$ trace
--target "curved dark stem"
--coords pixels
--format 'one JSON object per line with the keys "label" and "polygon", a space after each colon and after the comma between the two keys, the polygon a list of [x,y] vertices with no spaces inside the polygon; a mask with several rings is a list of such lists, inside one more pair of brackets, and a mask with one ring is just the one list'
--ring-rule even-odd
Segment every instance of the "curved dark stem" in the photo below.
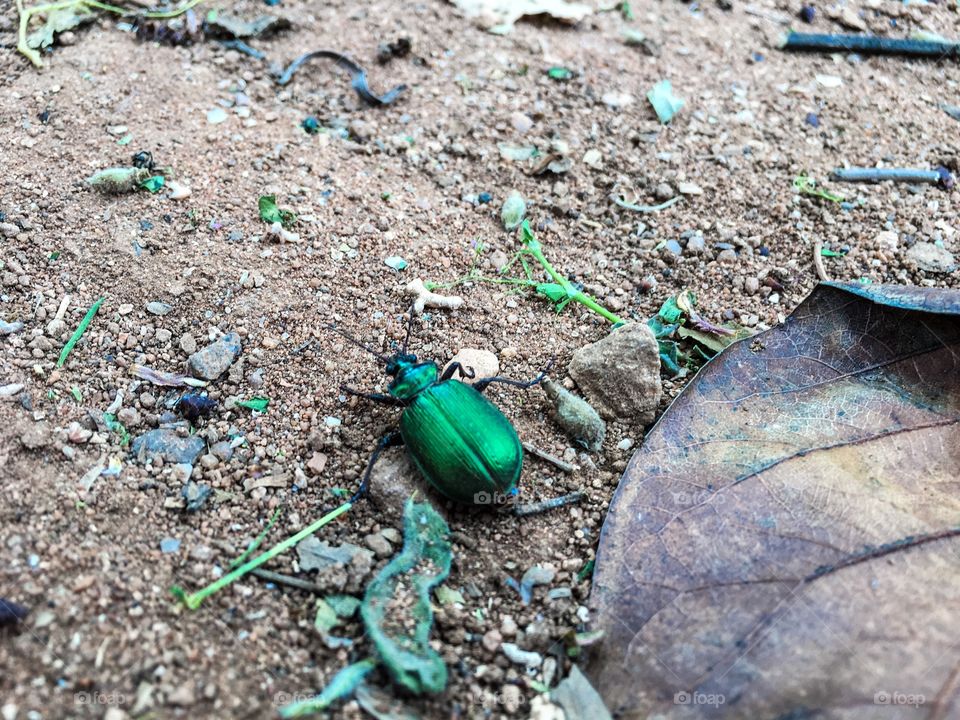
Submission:
{"label": "curved dark stem", "polygon": [[332,60],[340,67],[350,74],[352,87],[362,99],[372,105],[379,106],[391,103],[406,89],[406,85],[401,84],[388,91],[381,96],[377,96],[370,91],[367,83],[365,70],[346,55],[337,52],[325,50],[319,50],[304,54],[297,58],[277,77],[276,82],[282,86],[288,84],[297,70],[305,63],[314,58],[323,58]]}

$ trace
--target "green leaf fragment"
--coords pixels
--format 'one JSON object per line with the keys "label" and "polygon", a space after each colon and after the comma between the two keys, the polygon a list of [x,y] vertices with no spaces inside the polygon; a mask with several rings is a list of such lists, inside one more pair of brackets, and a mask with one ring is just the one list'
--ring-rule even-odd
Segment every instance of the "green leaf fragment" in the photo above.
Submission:
{"label": "green leaf fragment", "polygon": [[505,200],[501,210],[501,220],[505,229],[509,231],[515,230],[523,221],[526,211],[526,204],[519,192],[513,191]]}
{"label": "green leaf fragment", "polygon": [[536,290],[539,293],[544,295],[554,303],[559,303],[568,300],[569,296],[567,290],[561,285],[554,283],[544,283],[537,285]]}
{"label": "green leaf fragment", "polygon": [[316,599],[316,614],[314,624],[317,629],[323,636],[339,624],[340,618],[334,609],[323,599]]}
{"label": "green leaf fragment", "polygon": [[83,400],[82,394],[79,388],[75,386],[73,386],[70,391],[72,396],[78,404],[81,404]]}
{"label": "green leaf fragment", "polygon": [[105,299],[105,297],[101,297],[93,304],[79,324],[75,331],[68,340],[61,352],[57,364],[58,368],[62,367],[70,353],[82,336]]}
{"label": "green leaf fragment", "polygon": [[55,35],[93,21],[96,15],[83,3],[76,3],[66,7],[53,9],[46,13],[46,18],[44,25],[27,37],[27,46],[32,49],[44,48],[53,44]]}
{"label": "green leaf fragment", "polygon": [[416,503],[412,498],[407,502],[404,512],[404,548],[381,571],[369,585],[360,608],[365,627],[389,673],[396,682],[414,694],[439,693],[446,687],[447,669],[441,657],[429,644],[433,618],[430,599],[431,590],[449,575],[453,552],[448,537],[449,527],[428,502]]}
{"label": "green leaf fragment", "polygon": [[375,659],[366,659],[343,668],[337,673],[319,695],[313,698],[288,705],[282,708],[279,713],[282,718],[292,718],[305,717],[323,711],[335,702],[350,696],[365,678],[377,665]]}
{"label": "green leaf fragment", "polygon": [[442,605],[449,605],[457,603],[462,605],[465,604],[465,600],[461,592],[453,589],[446,585],[442,585],[436,589],[435,594],[438,601]]}
{"label": "green leaf fragment", "polygon": [[258,201],[259,213],[262,220],[271,224],[276,222],[280,222],[284,228],[288,228],[296,222],[296,215],[291,211],[278,208],[275,195],[260,196]]}
{"label": "green leaf fragment", "polygon": [[804,175],[800,175],[793,180],[793,187],[801,193],[810,196],[822,198],[833,202],[840,203],[846,199],[843,196],[834,194],[817,187],[817,183],[814,179]]}
{"label": "green leaf fragment", "polygon": [[359,599],[350,595],[345,595],[340,594],[336,595],[327,596],[324,600],[334,611],[339,616],[343,618],[349,618],[355,615],[361,603]]}
{"label": "green leaf fragment", "polygon": [[659,119],[662,124],[667,124],[684,105],[684,100],[678,97],[673,94],[672,85],[669,80],[661,80],[647,93],[647,97],[654,109]]}
{"label": "green leaf fragment", "polygon": [[114,415],[109,413],[104,413],[103,418],[106,425],[110,431],[120,435],[121,439],[121,446],[125,446],[129,444],[130,440],[130,434],[122,423],[118,421]]}
{"label": "green leaf fragment", "polygon": [[508,143],[498,143],[498,150],[502,158],[516,162],[521,162],[538,156],[539,152],[535,146],[522,146],[512,145]]}
{"label": "green leaf fragment", "polygon": [[152,193],[156,193],[164,186],[165,182],[164,176],[159,175],[152,176],[140,183],[140,187],[145,189]]}
{"label": "green leaf fragment", "polygon": [[824,257],[844,257],[845,253],[832,250],[825,248],[821,248],[821,255]]}
{"label": "green leaf fragment", "polygon": [[672,296],[665,301],[658,312],[658,316],[662,321],[668,325],[674,325],[680,322],[683,317],[683,311],[678,305],[676,296]]}
{"label": "green leaf fragment", "polygon": [[567,68],[560,66],[556,66],[548,69],[546,74],[552,79],[562,81],[571,80],[574,76],[574,72]]}
{"label": "green leaf fragment", "polygon": [[259,412],[265,412],[270,402],[269,398],[258,396],[256,396],[248,400],[236,401],[236,406],[242,407]]}

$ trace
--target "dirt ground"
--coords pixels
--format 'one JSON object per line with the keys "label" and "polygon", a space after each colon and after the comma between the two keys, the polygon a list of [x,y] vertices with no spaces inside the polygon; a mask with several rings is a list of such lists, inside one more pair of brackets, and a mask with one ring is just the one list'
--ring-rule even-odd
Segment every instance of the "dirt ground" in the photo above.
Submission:
{"label": "dirt ground", "polygon": [[[342,398],[340,383],[383,391],[385,378],[373,358],[322,329],[333,321],[382,351],[403,340],[408,280],[452,281],[467,272],[482,242],[481,266],[489,271],[517,242],[499,223],[499,205],[516,188],[550,260],[621,316],[645,321],[669,295],[691,288],[708,318],[763,328],[781,321],[815,284],[814,242],[847,254],[823,260],[832,279],[959,287],[957,274],[918,269],[909,250],[925,241],[959,253],[956,193],[933,186],[827,184],[851,205],[796,195],[792,180],[804,171],[820,180],[842,164],[957,168],[960,125],[937,106],[960,103],[956,63],[786,54],[771,45],[801,4],[634,3],[632,23],[616,12],[597,12],[575,27],[522,21],[508,37],[483,32],[446,2],[284,3],[274,8],[243,1],[234,10],[246,16],[275,10],[295,23],[292,30],[253,44],[268,55],[261,62],[211,41],[183,48],[139,42],[109,19],[77,32],[36,70],[14,51],[16,11],[8,5],[1,22],[0,209],[4,215],[0,319],[26,326],[0,339],[0,385],[23,384],[23,393],[0,401],[0,596],[33,609],[21,630],[0,635],[0,707],[9,718],[270,717],[287,701],[317,693],[343,665],[370,655],[358,620],[337,629],[354,647],[330,650],[315,631],[313,594],[249,577],[190,612],[175,607],[167,588],[206,585],[259,534],[277,506],[284,508],[264,547],[304,527],[339,502],[337,490],[353,491],[377,439],[396,424],[396,412]],[[642,427],[613,423],[601,453],[578,457],[572,475],[528,457],[520,484],[525,502],[583,490],[581,504],[529,518],[450,506],[432,494],[457,535],[450,587],[463,592],[464,604],[439,608],[434,643],[449,665],[451,681],[442,697],[406,701],[419,717],[528,716],[539,683],[555,684],[569,669],[562,638],[586,626],[590,577],[577,577],[593,556],[608,501]],[[193,478],[213,485],[215,497],[197,514],[178,509],[182,479],[171,466],[136,464],[114,432],[89,435],[90,409],[105,411],[121,390],[134,437],[156,426],[178,393],[134,378],[132,364],[182,372],[191,345],[232,330],[243,338],[242,360],[209,389],[221,405],[196,431],[209,443],[245,437],[230,457],[196,465]],[[432,312],[414,328],[413,351],[443,362],[464,346],[496,351],[504,376],[529,378],[555,354],[560,379],[573,350],[604,335],[606,321],[577,306],[556,315],[543,299],[484,284],[459,287],[463,309]],[[144,192],[104,197],[81,182],[99,168],[127,163],[136,150],[147,150],[193,193],[180,201]],[[271,81],[269,65],[321,47],[346,52],[367,68],[374,91],[405,82],[409,88],[393,106],[362,105],[342,72],[323,60],[306,65],[284,89]],[[557,455],[574,455],[539,389],[490,391],[524,440]],[[870,31],[899,37],[920,29],[958,36],[957,5],[859,3]],[[366,536],[400,526],[397,504],[378,499],[374,497],[319,533],[321,541],[364,545]],[[573,165],[565,174],[532,176],[498,152],[498,142],[549,148],[553,140],[565,142]],[[268,193],[298,214],[299,243],[268,243],[256,199]],[[552,677],[528,676],[496,649],[501,639],[561,660]],[[541,587],[527,606],[505,582],[538,562],[556,568],[554,599]],[[663,77],[687,103],[669,126],[661,126],[644,96]],[[613,191],[649,205],[675,195],[680,182],[702,189],[660,213],[639,214],[611,203]],[[56,357],[88,308],[104,295],[101,309],[62,370]],[[78,482],[98,460],[121,457],[121,473],[102,476],[85,492]],[[409,36],[411,55],[377,65],[377,44]],[[621,40],[624,25],[646,33],[659,49],[654,56]],[[704,236],[704,251],[674,254],[664,241]],[[393,451],[385,469],[413,487],[421,483]],[[266,414],[227,405],[228,398],[271,397]],[[272,474],[279,486],[244,491],[244,481]],[[819,6],[813,31],[842,32]],[[332,131],[310,136],[299,125],[310,114]],[[298,576],[292,551],[268,567]],[[65,295],[70,296],[62,328],[47,329]],[[556,64],[576,71],[566,83],[545,75]],[[403,256],[410,265],[399,273],[383,264],[387,256]],[[682,384],[665,378],[664,408]],[[145,310],[155,300],[173,306],[163,317]],[[362,717],[354,700],[332,715]],[[321,472],[305,467],[319,452],[327,457]],[[212,125],[208,111],[224,107],[226,121]],[[581,161],[590,150],[600,151],[600,165]],[[173,553],[160,548],[168,537],[180,541]]]}

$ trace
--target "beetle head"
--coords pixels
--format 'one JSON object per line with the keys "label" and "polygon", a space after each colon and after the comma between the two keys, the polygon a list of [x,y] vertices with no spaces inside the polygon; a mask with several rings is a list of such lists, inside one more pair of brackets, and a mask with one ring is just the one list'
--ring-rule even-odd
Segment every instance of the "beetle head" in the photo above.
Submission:
{"label": "beetle head", "polygon": [[387,360],[386,373],[391,376],[396,376],[405,368],[414,365],[417,360],[415,355],[407,353],[400,353],[391,357]]}

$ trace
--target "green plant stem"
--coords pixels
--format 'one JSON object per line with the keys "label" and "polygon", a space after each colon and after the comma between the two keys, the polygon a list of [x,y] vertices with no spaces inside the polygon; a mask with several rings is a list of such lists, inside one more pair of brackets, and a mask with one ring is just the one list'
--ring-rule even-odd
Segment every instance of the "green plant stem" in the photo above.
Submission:
{"label": "green plant stem", "polygon": [[264,529],[250,544],[247,549],[228,566],[228,570],[232,570],[237,567],[243,564],[247,559],[262,543],[266,536],[277,520],[282,510],[282,506],[278,506]]}
{"label": "green plant stem", "polygon": [[197,609],[206,598],[295,545],[344,513],[352,507],[352,503],[347,501],[306,528],[220,578],[204,588],[188,596],[180,587],[171,588],[171,592],[189,608],[193,610]]}
{"label": "green plant stem", "polygon": [[564,288],[570,298],[584,305],[614,324],[620,324],[625,322],[601,305],[590,295],[578,290],[562,275],[554,269],[544,256],[539,243],[527,229],[524,234],[528,239],[526,243],[526,251],[531,254],[557,284]]}

